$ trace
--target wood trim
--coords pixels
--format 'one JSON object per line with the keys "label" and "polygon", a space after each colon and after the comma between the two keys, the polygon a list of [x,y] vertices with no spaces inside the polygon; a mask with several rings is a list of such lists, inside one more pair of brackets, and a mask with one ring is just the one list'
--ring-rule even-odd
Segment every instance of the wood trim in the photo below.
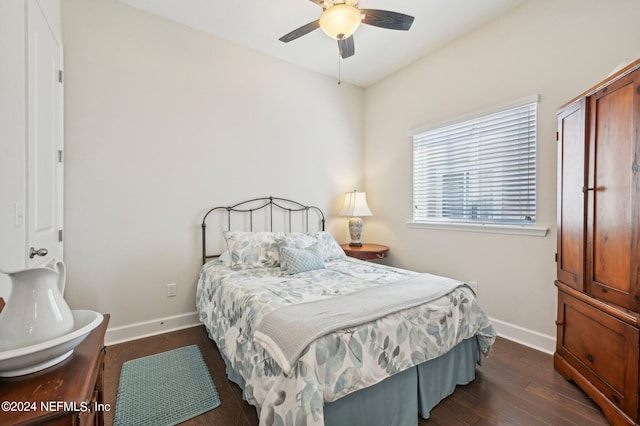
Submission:
{"label": "wood trim", "polygon": [[555,281],[555,284],[558,289],[581,301],[590,305],[628,324],[637,328],[640,328],[640,314],[635,312],[630,311],[623,308],[617,308],[610,304],[603,302],[577,290],[560,281]]}
{"label": "wood trim", "polygon": [[603,88],[609,85],[617,80],[622,78],[636,70],[640,68],[640,59],[637,59],[626,66],[617,72],[581,94],[570,101],[561,106],[560,109],[562,109],[571,104],[578,101],[582,98],[584,98],[592,95]]}

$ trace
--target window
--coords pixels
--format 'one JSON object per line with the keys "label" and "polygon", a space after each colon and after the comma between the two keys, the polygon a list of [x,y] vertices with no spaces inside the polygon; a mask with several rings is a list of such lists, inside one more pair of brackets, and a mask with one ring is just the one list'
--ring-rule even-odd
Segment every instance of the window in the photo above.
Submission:
{"label": "window", "polygon": [[413,134],[413,223],[448,223],[510,225],[536,225],[536,122],[537,98],[533,101],[469,120]]}

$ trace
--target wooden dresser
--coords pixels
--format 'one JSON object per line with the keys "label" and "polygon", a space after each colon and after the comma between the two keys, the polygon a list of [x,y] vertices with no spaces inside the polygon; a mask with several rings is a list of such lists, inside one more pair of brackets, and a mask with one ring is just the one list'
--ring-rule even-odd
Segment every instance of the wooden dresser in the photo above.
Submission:
{"label": "wooden dresser", "polygon": [[29,424],[64,425],[103,425],[103,411],[116,409],[103,403],[104,338],[110,316],[106,314],[102,323],[88,335],[86,339],[77,347],[70,358],[57,365],[33,374],[11,378],[0,378],[0,401],[3,405],[0,414],[0,425],[25,425]]}
{"label": "wooden dresser", "polygon": [[562,107],[558,114],[558,208],[557,285],[558,291],[557,342],[553,365],[565,378],[574,380],[601,408],[612,425],[634,425],[639,423],[640,303],[640,288],[638,284],[640,272],[640,59]]}

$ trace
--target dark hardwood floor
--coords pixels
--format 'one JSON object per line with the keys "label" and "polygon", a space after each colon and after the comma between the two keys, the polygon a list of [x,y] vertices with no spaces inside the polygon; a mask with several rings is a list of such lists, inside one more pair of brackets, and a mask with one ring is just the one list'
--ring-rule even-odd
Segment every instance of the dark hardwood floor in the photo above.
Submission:
{"label": "dark hardwood floor", "polygon": [[[458,387],[454,393],[433,409],[429,420],[420,419],[419,426],[454,425],[573,425],[580,426],[608,424],[601,411],[578,387],[564,379],[553,370],[552,356],[498,337],[489,358],[482,359],[482,366],[478,367],[475,381],[468,385]],[[106,403],[111,404],[112,410],[104,414],[107,426],[113,423],[118,383],[122,364],[129,360],[193,344],[199,346],[209,367],[221,399],[221,406],[187,422],[183,425],[258,425],[258,420],[254,408],[242,400],[240,388],[226,379],[224,364],[214,344],[208,338],[204,327],[200,326],[107,347],[105,362],[104,391]]]}

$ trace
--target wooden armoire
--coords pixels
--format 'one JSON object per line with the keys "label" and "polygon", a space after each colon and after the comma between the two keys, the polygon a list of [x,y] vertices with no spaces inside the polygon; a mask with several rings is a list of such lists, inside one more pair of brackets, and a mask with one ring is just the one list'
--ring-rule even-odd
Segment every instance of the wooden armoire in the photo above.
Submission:
{"label": "wooden armoire", "polygon": [[558,293],[557,340],[554,364],[557,371],[580,386],[602,409],[612,425],[639,425],[640,301],[640,78],[640,59],[629,65],[562,107],[558,113],[558,208],[557,285]]}

